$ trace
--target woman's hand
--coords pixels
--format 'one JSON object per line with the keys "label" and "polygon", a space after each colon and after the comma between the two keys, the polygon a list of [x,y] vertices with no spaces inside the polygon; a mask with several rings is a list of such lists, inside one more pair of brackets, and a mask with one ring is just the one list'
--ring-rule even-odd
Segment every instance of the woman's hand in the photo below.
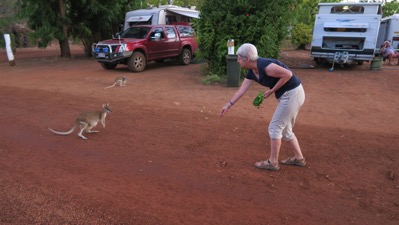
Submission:
{"label": "woman's hand", "polygon": [[228,110],[232,105],[230,102],[230,101],[224,106],[223,106],[219,115],[219,116],[223,116]]}
{"label": "woman's hand", "polygon": [[264,97],[265,98],[271,97],[269,96],[273,94],[274,93],[270,90],[266,90],[268,91],[265,91],[263,95]]}

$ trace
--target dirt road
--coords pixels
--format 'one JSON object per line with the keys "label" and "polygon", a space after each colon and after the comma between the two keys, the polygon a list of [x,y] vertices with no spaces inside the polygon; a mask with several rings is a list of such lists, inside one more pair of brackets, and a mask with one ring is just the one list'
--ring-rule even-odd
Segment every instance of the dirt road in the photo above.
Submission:
{"label": "dirt road", "polygon": [[[0,224],[241,224],[304,224],[308,225],[365,224],[399,224],[399,146],[397,129],[399,125],[399,66],[382,65],[382,71],[369,71],[369,63],[351,68],[337,68],[330,74],[326,68],[302,69],[300,65],[312,63],[308,51],[283,51],[281,59],[293,68],[302,81],[306,94],[306,102],[299,114],[295,130],[308,163],[305,168],[282,166],[280,172],[262,171],[253,167],[253,163],[267,158],[269,153],[267,126],[276,105],[275,98],[266,99],[259,110],[252,105],[252,100],[262,88],[257,84],[222,118],[218,117],[219,110],[237,89],[218,85],[202,85],[201,64],[182,66],[172,63],[157,64],[151,63],[143,73],[131,73],[123,65],[112,71],[103,70],[94,60],[79,56],[83,50],[75,45],[72,59],[58,59],[58,49],[17,49],[15,67],[9,67],[4,51],[0,51],[0,84],[1,104],[0,125]],[[71,129],[76,114],[83,111],[100,110],[103,103],[109,103],[113,111],[107,119],[106,128],[98,127],[99,133],[87,134],[88,140],[82,140],[74,133],[68,136],[59,136],[49,132],[48,127],[63,131]],[[130,77],[127,87],[106,89],[119,74]],[[288,146],[283,144],[279,159],[291,156]]]}

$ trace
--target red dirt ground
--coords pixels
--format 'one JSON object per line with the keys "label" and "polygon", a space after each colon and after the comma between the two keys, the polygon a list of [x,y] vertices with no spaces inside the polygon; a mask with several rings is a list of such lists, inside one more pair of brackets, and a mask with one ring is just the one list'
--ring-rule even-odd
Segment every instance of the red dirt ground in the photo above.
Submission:
{"label": "red dirt ground", "polygon": [[[4,49],[0,53],[0,92],[1,96],[0,165],[0,224],[241,224],[322,224],[326,225],[347,224],[369,225],[384,224],[390,225],[399,224],[399,146],[397,129],[399,125],[399,66],[383,65],[380,71],[369,71],[370,64],[345,68],[338,67],[331,74],[326,67],[305,70],[301,66],[313,63],[307,51],[282,51],[281,60],[291,66],[301,79],[306,92],[306,102],[299,114],[295,130],[308,163],[306,167],[281,166],[281,170],[276,172],[259,170],[253,167],[253,163],[267,158],[269,153],[267,126],[276,105],[275,98],[266,99],[259,110],[252,105],[252,100],[262,88],[256,84],[222,119],[218,116],[220,109],[237,89],[219,85],[202,85],[201,64],[180,66],[175,63],[151,64],[143,73],[130,73],[124,65],[112,71],[103,70],[96,61],[81,56],[83,50],[78,46],[72,46],[73,59],[58,59],[59,50],[55,47],[44,50],[32,49],[18,49],[16,53],[16,67],[9,66]],[[75,116],[82,111],[100,110],[103,103],[109,103],[113,111],[107,119],[107,128],[97,127],[101,132],[87,135],[88,140],[82,140],[74,133],[68,136],[59,136],[50,132],[47,128],[65,131],[72,127]],[[117,75],[129,76],[128,86],[106,89]],[[291,156],[288,146],[283,144],[279,159]]]}

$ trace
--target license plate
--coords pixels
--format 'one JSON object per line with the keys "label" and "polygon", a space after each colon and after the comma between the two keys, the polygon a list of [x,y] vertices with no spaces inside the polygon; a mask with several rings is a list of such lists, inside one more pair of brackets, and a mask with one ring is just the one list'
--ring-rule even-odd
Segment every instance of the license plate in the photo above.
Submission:
{"label": "license plate", "polygon": [[98,53],[98,57],[101,58],[105,58],[105,53]]}

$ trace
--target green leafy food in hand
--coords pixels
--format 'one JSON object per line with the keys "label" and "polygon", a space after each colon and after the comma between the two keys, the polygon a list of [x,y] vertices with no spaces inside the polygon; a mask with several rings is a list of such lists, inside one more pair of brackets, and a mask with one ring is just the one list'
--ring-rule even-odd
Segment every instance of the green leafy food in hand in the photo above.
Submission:
{"label": "green leafy food in hand", "polygon": [[264,92],[260,91],[253,101],[253,105],[259,108],[264,99],[263,93]]}

